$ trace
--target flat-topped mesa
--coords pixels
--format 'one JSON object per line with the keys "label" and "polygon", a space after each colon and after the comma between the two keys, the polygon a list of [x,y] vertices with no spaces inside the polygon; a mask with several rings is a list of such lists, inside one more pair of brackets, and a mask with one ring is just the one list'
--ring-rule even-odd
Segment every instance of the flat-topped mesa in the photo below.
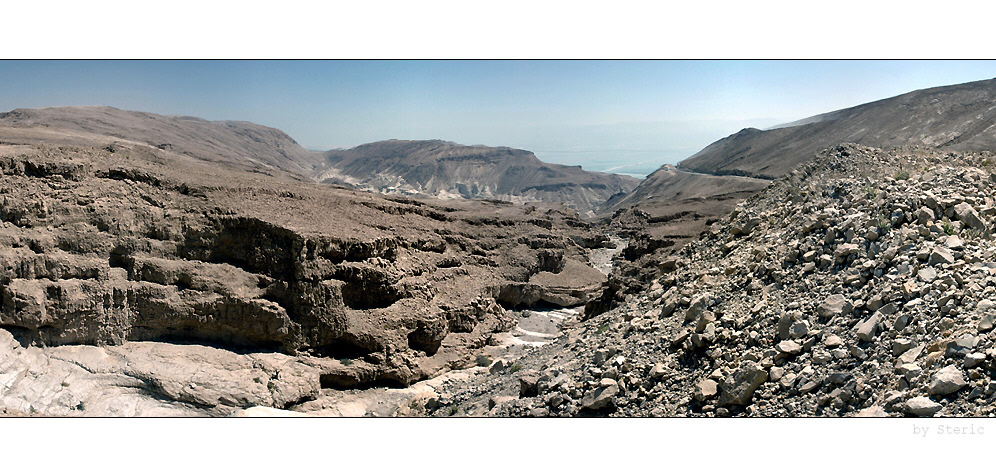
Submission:
{"label": "flat-topped mesa", "polygon": [[633,177],[584,171],[580,167],[543,163],[532,152],[506,147],[468,146],[437,140],[414,141],[390,140],[361,145],[347,150],[335,150],[324,153],[326,163],[313,174],[319,181],[344,184],[381,192],[445,198],[468,198],[497,199],[521,203],[534,201],[561,202],[580,211],[596,210],[613,195],[629,192],[639,181]]}

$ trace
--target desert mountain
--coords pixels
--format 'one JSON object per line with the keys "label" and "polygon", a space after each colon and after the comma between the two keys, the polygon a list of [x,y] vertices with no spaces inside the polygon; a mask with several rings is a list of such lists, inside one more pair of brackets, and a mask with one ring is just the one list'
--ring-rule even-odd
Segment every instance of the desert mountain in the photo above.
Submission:
{"label": "desert mountain", "polygon": [[996,79],[914,91],[906,94],[808,118],[770,130],[747,128],[714,143],[679,164],[682,169],[717,175],[738,175],[765,178],[779,177],[812,158],[817,152],[827,147],[847,142],[877,147],[912,145],[926,145],[954,151],[971,151],[992,150],[996,145]]}
{"label": "desert mountain", "polygon": [[627,193],[639,183],[637,179],[625,176],[584,171],[578,166],[568,166],[544,163],[529,151],[503,147],[467,146],[438,140],[426,141],[409,141],[391,140],[362,145],[348,150],[335,150],[325,153],[326,163],[315,175],[320,181],[347,184],[383,192],[396,192],[445,198],[474,198],[497,199],[519,203],[535,201],[559,201],[582,211],[593,210],[614,195]]}
{"label": "desert mountain", "polygon": [[5,127],[4,137],[7,142],[43,143],[77,145],[107,145],[107,137],[123,142],[147,145],[206,161],[222,163],[227,167],[270,170],[275,169],[307,176],[320,158],[319,154],[308,151],[280,130],[244,121],[211,121],[185,116],[169,116],[98,106],[83,106],[34,109],[17,109],[0,115],[0,127]]}
{"label": "desert mountain", "polygon": [[[559,204],[526,207],[487,201],[410,200],[317,183],[267,167],[306,157],[287,136],[257,126],[148,115],[84,107],[82,116],[137,123],[120,134],[100,119],[60,121],[54,112],[16,112],[5,115],[0,131],[0,377],[0,410],[43,415],[221,415],[252,406],[286,407],[320,399],[347,387],[406,386],[453,368],[472,366],[477,353],[515,338],[513,309],[535,306],[580,306],[596,293],[606,275],[589,265],[590,256],[610,241]],[[188,136],[203,125],[207,137]],[[270,155],[266,150],[287,150],[287,155]],[[241,157],[257,162],[247,168]]]}
{"label": "desert mountain", "polygon": [[578,167],[543,163],[530,152],[504,147],[465,146],[442,141],[385,141],[362,145],[348,150],[334,150],[323,153],[306,150],[281,130],[242,121],[210,121],[188,116],[169,116],[98,106],[75,106],[37,109],[17,109],[0,115],[0,123],[6,143],[115,147],[113,143],[146,145],[198,160],[221,164],[225,167],[267,174],[291,174],[328,183],[346,185],[363,190],[423,197],[500,199],[517,203],[536,201],[562,202],[580,211],[595,210],[613,195],[621,195],[633,189],[640,181],[632,177],[583,171]]}

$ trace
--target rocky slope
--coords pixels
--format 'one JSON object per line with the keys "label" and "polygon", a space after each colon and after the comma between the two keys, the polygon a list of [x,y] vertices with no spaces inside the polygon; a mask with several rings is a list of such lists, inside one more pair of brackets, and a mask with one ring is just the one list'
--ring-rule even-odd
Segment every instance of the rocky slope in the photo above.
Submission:
{"label": "rocky slope", "polygon": [[318,389],[406,385],[473,362],[473,352],[516,324],[508,309],[538,305],[580,305],[596,292],[604,276],[586,264],[591,251],[610,242],[579,219],[576,212],[557,207],[519,207],[497,202],[410,201],[301,181],[293,176],[245,171],[178,151],[104,137],[104,146],[0,145],[0,338],[4,365],[0,372],[0,406],[28,414],[161,414],[165,412],[220,414],[255,405],[284,407],[317,397]]}
{"label": "rocky slope", "polygon": [[[769,130],[748,128],[714,143],[676,166],[664,165],[628,194],[612,198],[602,209],[610,228],[627,237],[635,248],[625,254],[629,256],[674,252],[718,218],[729,213],[737,203],[763,188],[771,178],[780,177],[812,159],[820,149],[846,142],[877,146],[923,145],[947,150],[974,151],[994,150],[996,144],[996,79],[923,90],[809,118]],[[641,292],[645,287],[648,268],[653,264],[646,260],[632,259],[621,264],[621,269],[605,289],[603,298],[588,308],[597,313],[611,307],[627,294]]]}
{"label": "rocky slope", "polygon": [[441,385],[427,414],[681,416],[992,415],[996,401],[996,350],[991,333],[996,319],[996,249],[992,235],[996,221],[994,157],[992,153],[947,153],[928,148],[876,149],[852,144],[832,148],[735,208],[698,239],[671,256],[661,256],[646,292],[630,296],[617,308],[575,325],[553,342],[503,368],[456,385]]}
{"label": "rocky slope", "polygon": [[520,203],[537,201],[544,202],[562,202],[582,212],[596,210],[612,196],[627,193],[639,183],[637,179],[626,176],[583,171],[580,167],[572,167],[541,162],[532,152],[504,147],[466,146],[444,141],[407,141],[391,140],[362,145],[349,150],[335,150],[325,153],[326,163],[314,174],[321,182],[346,184],[373,191],[444,198],[474,198],[497,199]]}
{"label": "rocky slope", "polygon": [[996,149],[996,79],[914,91],[906,94],[813,117],[770,130],[748,128],[714,143],[679,164],[683,169],[717,175],[739,175],[771,179],[784,175],[822,149],[839,143],[850,142],[877,147],[890,147],[908,145],[923,145],[955,151],[980,151]]}

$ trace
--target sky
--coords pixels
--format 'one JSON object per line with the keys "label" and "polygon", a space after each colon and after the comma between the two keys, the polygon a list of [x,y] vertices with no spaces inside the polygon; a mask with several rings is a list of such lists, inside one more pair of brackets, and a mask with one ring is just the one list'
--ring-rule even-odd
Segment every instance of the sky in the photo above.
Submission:
{"label": "sky", "polygon": [[920,89],[996,77],[996,61],[610,61],[0,61],[0,110],[69,105],[101,105],[171,115],[190,115],[212,120],[245,120],[281,129],[307,148],[319,150],[349,147],[384,139],[442,139],[467,144],[516,147],[534,151],[541,160],[641,176],[666,163],[677,163],[712,142],[746,127],[763,128]]}

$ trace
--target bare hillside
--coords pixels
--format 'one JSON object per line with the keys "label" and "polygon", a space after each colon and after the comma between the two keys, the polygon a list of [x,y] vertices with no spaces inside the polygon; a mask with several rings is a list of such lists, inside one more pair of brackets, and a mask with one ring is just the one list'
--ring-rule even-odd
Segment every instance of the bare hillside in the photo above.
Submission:
{"label": "bare hillside", "polygon": [[878,147],[913,145],[926,145],[954,151],[973,151],[992,150],[996,145],[996,79],[921,90],[805,119],[776,129],[766,130],[747,128],[714,143],[679,164],[684,169],[718,175],[739,175],[766,178],[782,176],[824,148],[840,143],[849,142]]}
{"label": "bare hillside", "polygon": [[246,170],[258,169],[268,171],[274,169],[307,176],[320,159],[320,155],[306,150],[281,130],[242,121],[210,121],[188,116],[169,116],[98,106],[75,106],[38,109],[17,109],[0,115],[0,126],[3,130],[2,140],[8,143],[46,143],[50,144],[108,146],[107,138],[116,139],[124,143],[138,143],[212,162],[216,162]]}

